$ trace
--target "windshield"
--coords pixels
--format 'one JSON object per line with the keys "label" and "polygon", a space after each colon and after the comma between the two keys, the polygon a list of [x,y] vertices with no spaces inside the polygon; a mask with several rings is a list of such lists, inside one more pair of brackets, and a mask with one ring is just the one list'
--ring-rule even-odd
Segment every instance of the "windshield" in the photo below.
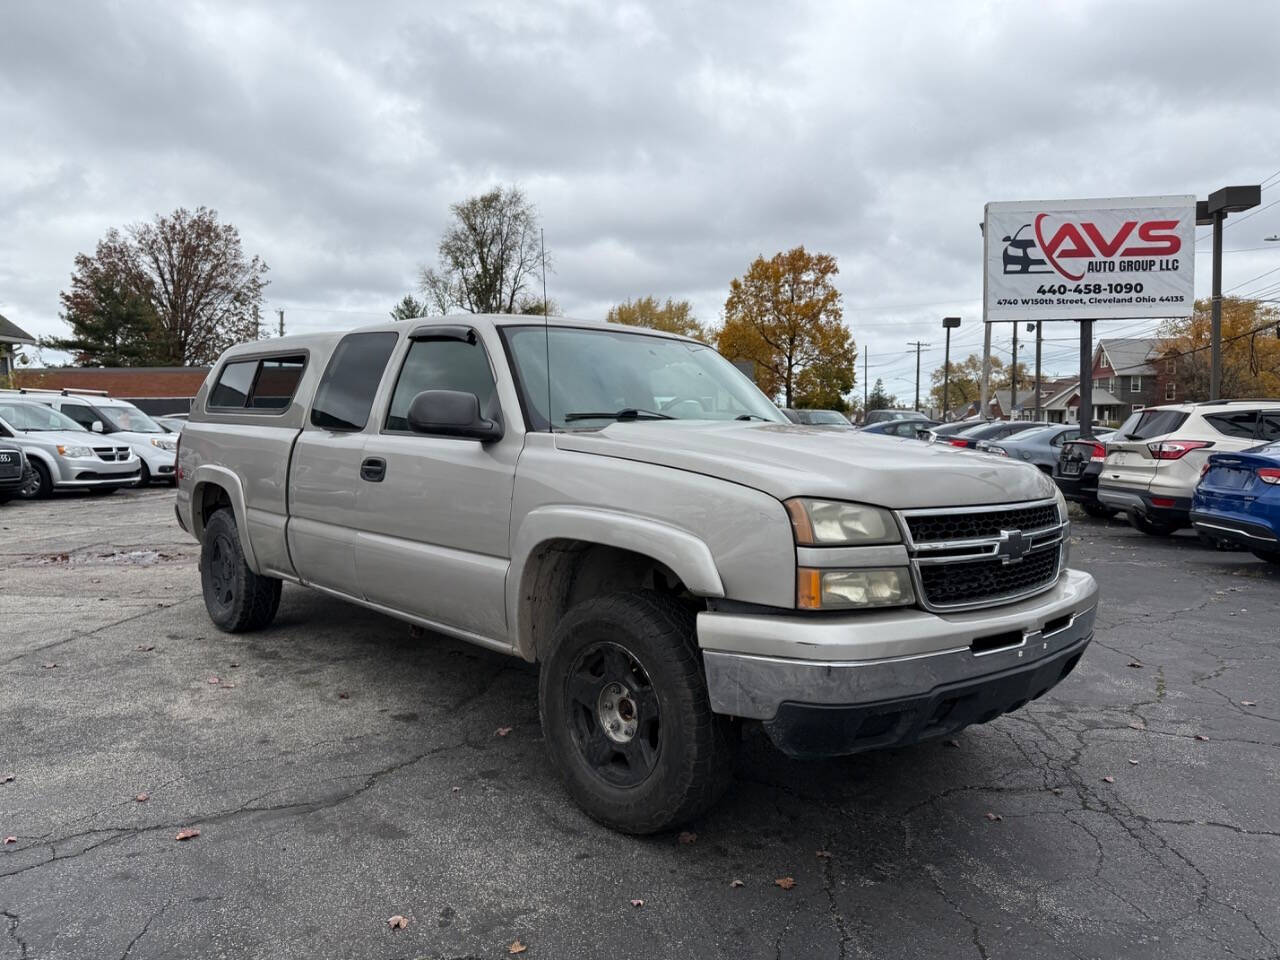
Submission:
{"label": "windshield", "polygon": [[87,432],[82,426],[60,412],[41,404],[22,402],[0,402],[0,417],[17,430],[28,432],[60,431],[73,432]]}
{"label": "windshield", "polygon": [[[646,419],[725,420],[749,419],[788,423],[779,410],[736,368],[715,351],[701,344],[637,333],[540,325],[503,328],[502,334],[516,371],[523,405],[532,429],[599,429],[616,420]],[[548,359],[552,373],[548,391]]]}
{"label": "windshield", "polygon": [[165,433],[164,429],[144,412],[132,406],[99,405],[98,409],[103,416],[109,419],[109,425],[113,431],[126,431],[144,433]]}

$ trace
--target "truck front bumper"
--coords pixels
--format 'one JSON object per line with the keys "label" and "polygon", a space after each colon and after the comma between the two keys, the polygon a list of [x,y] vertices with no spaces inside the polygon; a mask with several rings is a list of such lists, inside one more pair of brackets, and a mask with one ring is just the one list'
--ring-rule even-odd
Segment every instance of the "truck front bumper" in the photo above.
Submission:
{"label": "truck front bumper", "polygon": [[1072,671],[1093,635],[1098,586],[1088,573],[1068,569],[1051,590],[1025,601],[981,610],[945,615],[910,609],[834,617],[766,616],[711,612],[699,613],[698,630],[712,709],[719,713],[764,721],[766,730],[782,750],[797,756],[846,754],[942,736],[973,723],[985,722],[1044,694]]}

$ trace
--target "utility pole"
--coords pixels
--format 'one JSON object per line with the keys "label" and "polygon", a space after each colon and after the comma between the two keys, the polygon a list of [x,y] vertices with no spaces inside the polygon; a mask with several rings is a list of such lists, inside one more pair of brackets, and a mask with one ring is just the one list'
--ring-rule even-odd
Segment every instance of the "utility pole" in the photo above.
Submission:
{"label": "utility pole", "polygon": [[863,418],[865,422],[867,412],[868,394],[868,381],[867,377],[869,353],[869,349],[864,345],[863,349],[864,361],[864,397]]}
{"label": "utility pole", "polygon": [[284,308],[277,309],[279,320],[279,336],[282,337],[285,335],[284,312]]}
{"label": "utility pole", "polygon": [[984,320],[984,341],[981,374],[979,408],[978,415],[980,419],[986,420],[989,414],[990,380],[991,366],[990,362],[991,348],[991,322]]}
{"label": "utility pole", "polygon": [[919,409],[920,364],[921,350],[922,347],[930,346],[930,344],[917,341],[913,342],[908,342],[908,345],[914,345],[916,349],[916,364],[915,397],[914,408],[918,413]]}
{"label": "utility pole", "polygon": [[1042,395],[1041,372],[1042,346],[1042,321],[1037,321],[1035,330],[1036,334],[1036,341],[1035,362],[1036,366],[1035,377],[1035,418],[1037,422],[1042,422]]}
{"label": "utility pole", "polygon": [[1017,402],[1017,390],[1018,386],[1017,382],[1018,324],[1016,321],[1013,325],[1012,353],[1010,399],[1009,419],[1014,419],[1014,413]]}

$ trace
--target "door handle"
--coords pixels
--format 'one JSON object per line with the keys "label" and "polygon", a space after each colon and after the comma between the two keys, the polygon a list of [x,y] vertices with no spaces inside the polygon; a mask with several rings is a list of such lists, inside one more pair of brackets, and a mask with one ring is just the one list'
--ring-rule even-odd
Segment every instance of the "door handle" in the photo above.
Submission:
{"label": "door handle", "polygon": [[384,479],[386,472],[386,463],[385,459],[376,457],[371,457],[366,459],[361,463],[360,472],[361,479],[371,482],[380,482]]}

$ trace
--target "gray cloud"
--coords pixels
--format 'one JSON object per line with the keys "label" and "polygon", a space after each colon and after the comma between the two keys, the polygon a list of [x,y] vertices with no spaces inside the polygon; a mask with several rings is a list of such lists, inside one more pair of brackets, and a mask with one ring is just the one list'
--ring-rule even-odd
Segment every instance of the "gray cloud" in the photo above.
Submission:
{"label": "gray cloud", "polygon": [[[711,4],[574,2],[289,5],[124,3],[10,4],[0,15],[0,119],[8,148],[0,154],[0,311],[37,334],[58,332],[58,296],[77,252],[90,250],[105,230],[182,206],[214,206],[272,266],[268,307],[284,306],[292,330],[351,324],[381,316],[414,282],[419,264],[431,261],[451,203],[499,182],[519,183],[540,208],[555,266],[551,295],[570,313],[599,316],[613,301],[639,295],[689,297],[702,319],[716,320],[730,281],[755,257],[802,243],[839,257],[847,321],[892,390],[910,396],[914,366],[906,339],[941,340],[937,317],[960,310],[968,321],[954,342],[957,354],[978,346],[981,208],[986,200],[1207,191],[1230,182],[1257,182],[1280,168],[1280,107],[1274,95],[1273,39],[1280,34],[1280,7],[1261,3]],[[1228,231],[1228,286],[1280,262],[1261,240],[1280,229],[1279,206]],[[1049,362],[1069,369],[1072,345],[1054,343]],[[924,358],[928,370],[942,358],[936,346]]]}

